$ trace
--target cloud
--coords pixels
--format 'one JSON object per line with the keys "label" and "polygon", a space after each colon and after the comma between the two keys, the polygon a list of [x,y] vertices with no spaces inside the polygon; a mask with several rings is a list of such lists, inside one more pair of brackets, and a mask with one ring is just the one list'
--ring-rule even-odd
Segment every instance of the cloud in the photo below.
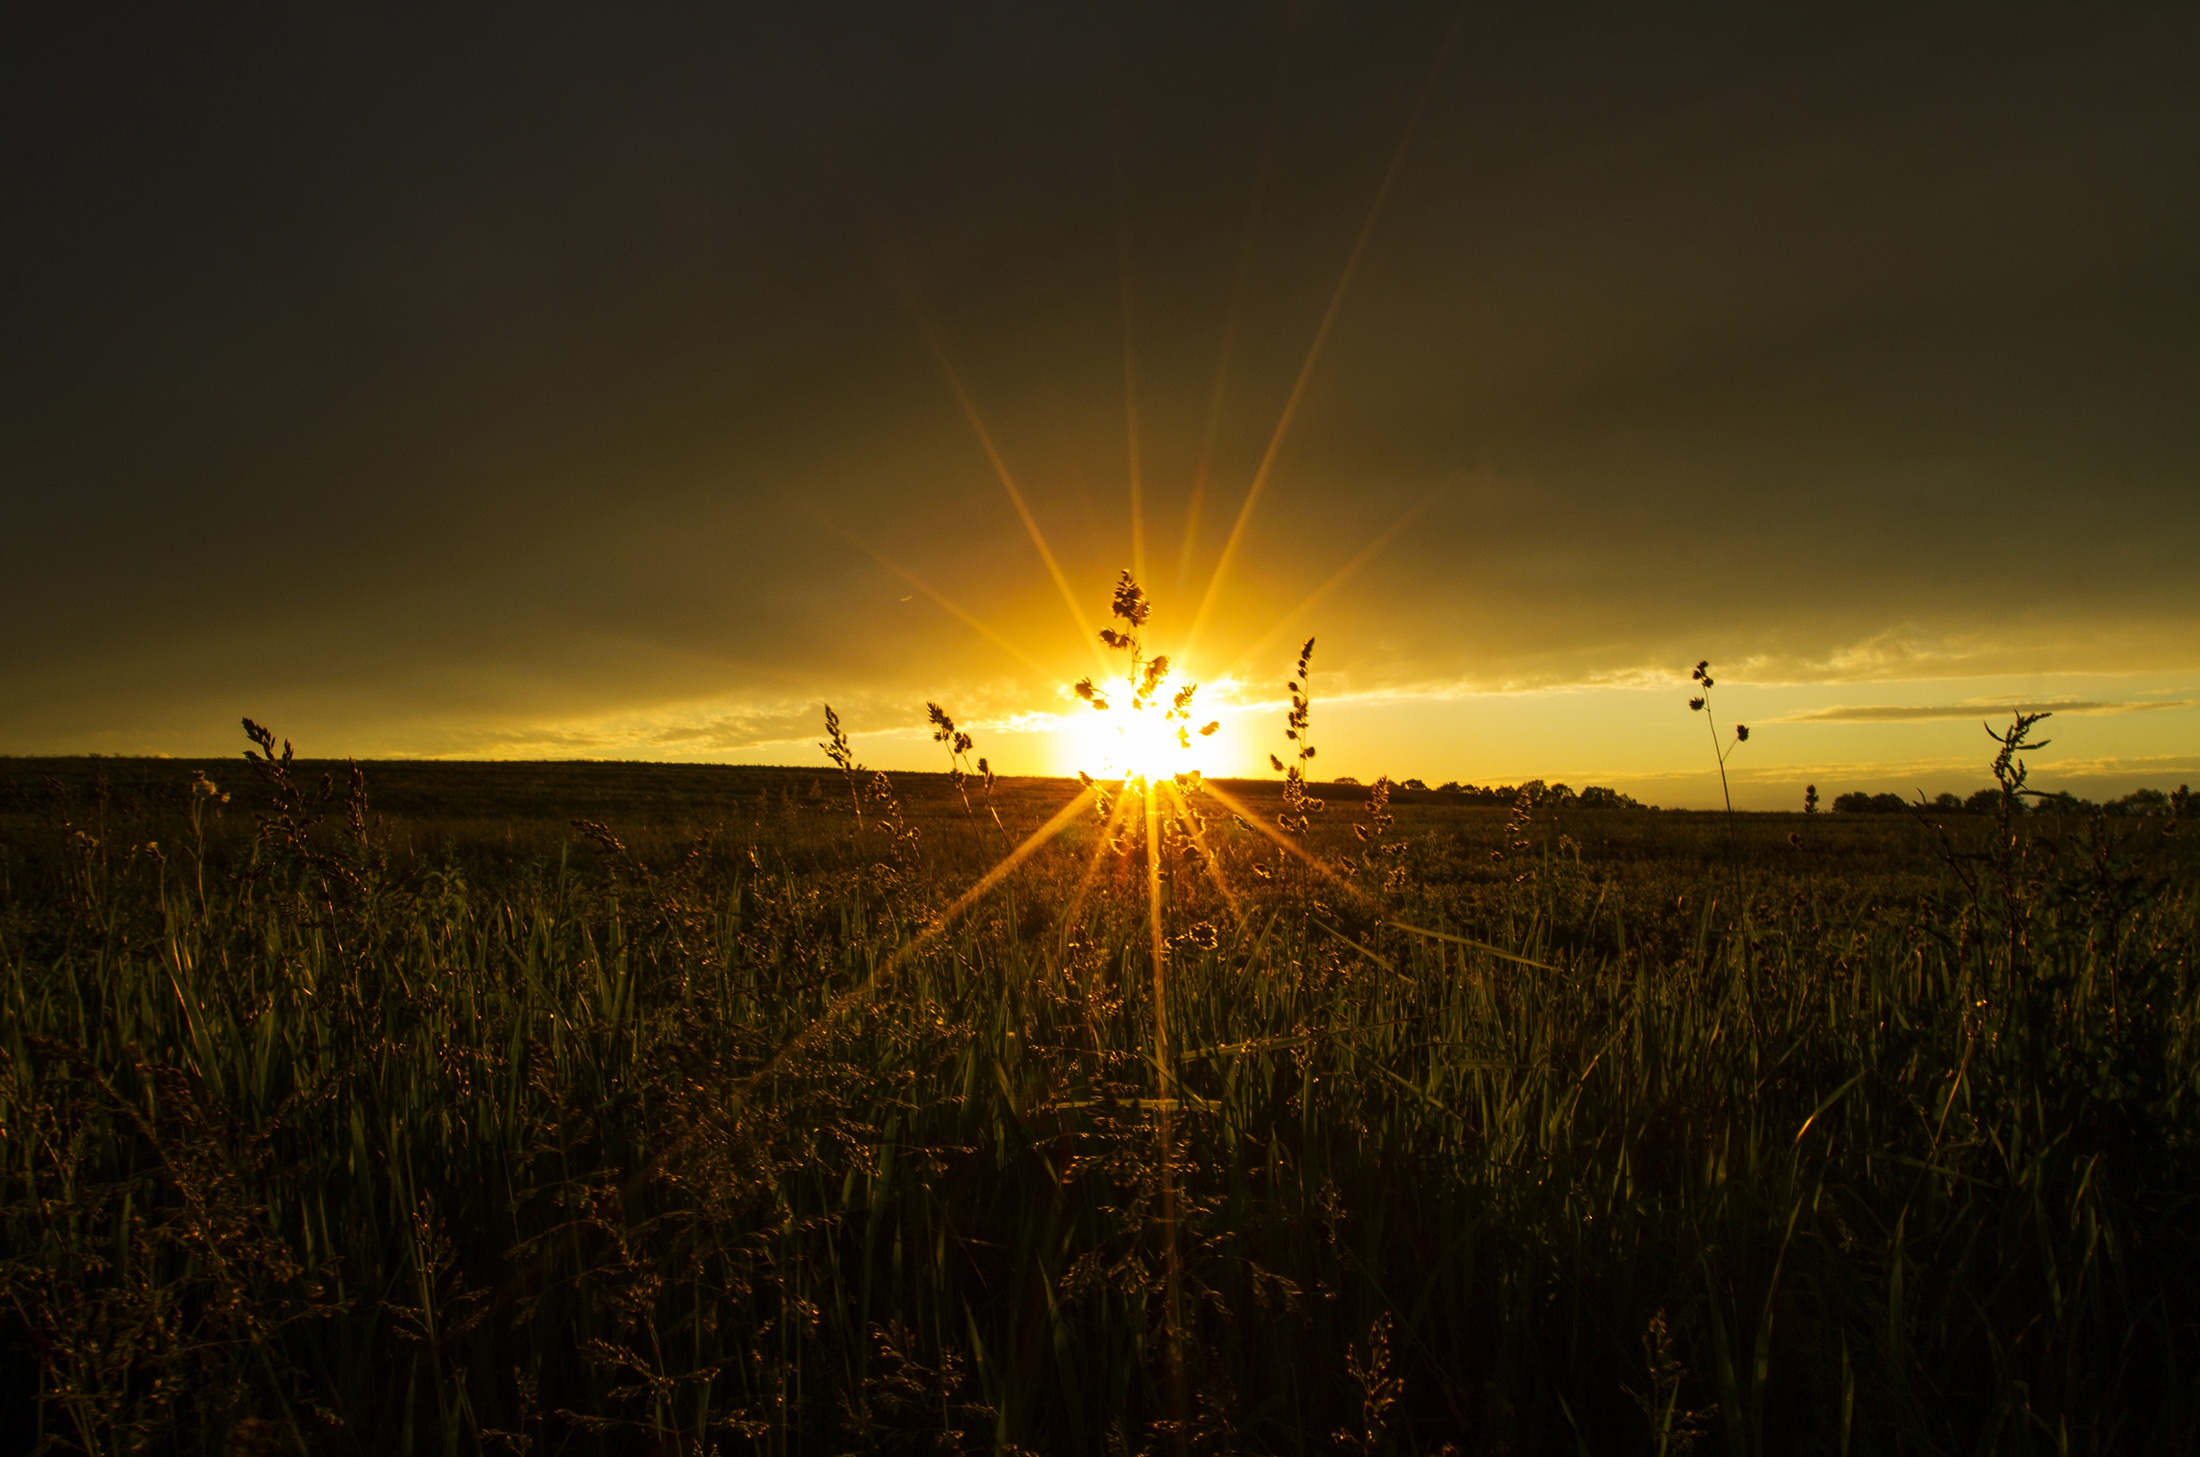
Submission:
{"label": "cloud", "polygon": [[816,705],[777,703],[757,706],[682,705],[587,720],[446,729],[415,749],[431,757],[544,758],[676,758],[719,757],[814,741],[819,730]]}
{"label": "cloud", "polygon": [[[180,93],[229,98],[222,108],[155,105],[100,43],[41,44],[8,160],[42,226],[10,237],[25,277],[0,334],[1,536],[23,543],[0,582],[11,657],[0,682],[0,750],[227,750],[246,707],[325,752],[819,760],[820,704],[833,702],[875,758],[940,763],[920,724],[928,697],[990,733],[1035,735],[1088,654],[1022,524],[1027,510],[1085,614],[1149,547],[1155,647],[1207,617],[1184,659],[1210,675],[1201,705],[1270,714],[1297,640],[1318,633],[1322,708],[1360,701],[1364,751],[1471,765],[1492,755],[1699,753],[1681,684],[1705,655],[1732,690],[1904,681],[1815,692],[1810,701],[2200,692],[2200,574],[2192,573],[2200,233],[2186,226],[2197,113],[2162,99],[2187,23],[2096,14],[2010,21],[1982,51],[1957,17],[1826,28],[1771,7],[1730,42],[1769,69],[1703,74],[1700,35],[1613,6],[1587,65],[1578,18],[1508,20],[1503,64],[1461,53],[1414,135],[1411,194],[1387,208],[1330,337],[1321,318],[1451,6],[1333,7],[1275,94],[1267,8],[1070,5],[1012,11],[886,7],[862,27],[798,6],[760,30],[707,6],[637,23],[617,7],[525,36],[463,15],[302,32],[273,59],[175,34],[154,47]],[[1503,703],[1456,733],[1423,705],[1574,688],[1603,690],[1564,737]],[[1970,705],[1803,714],[1835,723],[2001,712]],[[1134,179],[1135,247],[1103,225],[1114,179]],[[316,167],[293,166],[284,136],[351,138]],[[1246,208],[1273,134],[1277,210]],[[1948,128],[1949,97],[2022,125]],[[1198,602],[1227,540],[1241,544],[1210,614]],[[1140,97],[1138,127],[1093,127],[1121,93]],[[1136,459],[1126,460],[1126,364],[1137,376]],[[1277,435],[1314,337],[1330,340]],[[1798,700],[1748,698],[1754,720]]]}
{"label": "cloud", "polygon": [[1785,715],[1765,722],[1784,723],[1832,722],[1839,723],[1892,723],[1938,720],[1953,720],[2023,713],[2049,713],[2090,715],[2121,714],[2192,707],[2199,699],[2111,701],[2067,699],[2010,702],[1981,700],[1949,705],[1839,705]]}

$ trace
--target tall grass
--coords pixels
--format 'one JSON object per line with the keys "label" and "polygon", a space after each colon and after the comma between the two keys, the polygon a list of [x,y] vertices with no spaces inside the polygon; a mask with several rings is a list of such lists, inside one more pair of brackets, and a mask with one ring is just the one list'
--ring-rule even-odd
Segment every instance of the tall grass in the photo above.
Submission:
{"label": "tall grass", "polygon": [[[1195,794],[1219,877],[1177,840],[1150,871],[1163,892],[1169,1067],[1156,1065],[1144,854],[1083,821],[950,925],[918,938],[1003,843],[989,816],[918,817],[849,766],[848,789],[643,854],[595,824],[555,855],[486,859],[390,848],[357,784],[316,785],[269,738],[257,828],[179,781],[173,809],[131,821],[64,798],[8,823],[0,952],[0,1266],[29,1442],[82,1451],[541,1452],[1153,1451],[2184,1452],[2200,1441],[2193,887],[2181,841],[2154,828],[1973,826],[1928,888],[1814,870],[1808,846],[1746,865],[1599,860],[1599,834],[1645,833],[1626,811],[1584,814],[1520,852],[1486,815],[1399,832],[1385,803],[1308,829],[1318,875]],[[1049,806],[1010,800],[1001,817],[1020,840]],[[1167,1308],[1172,1231],[1182,1306]]]}

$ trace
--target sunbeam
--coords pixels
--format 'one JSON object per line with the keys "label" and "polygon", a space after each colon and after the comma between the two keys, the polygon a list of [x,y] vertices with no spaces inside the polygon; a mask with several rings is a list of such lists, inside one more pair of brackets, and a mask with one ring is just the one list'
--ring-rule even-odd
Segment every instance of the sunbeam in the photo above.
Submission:
{"label": "sunbeam", "polygon": [[1189,798],[1174,783],[1164,783],[1163,792],[1174,800],[1183,816],[1192,841],[1199,853],[1199,862],[1209,879],[1228,907],[1235,922],[1242,923],[1244,916],[1242,904],[1233,888],[1229,884],[1218,853],[1209,842],[1205,831]]}
{"label": "sunbeam", "polygon": [[1361,888],[1340,876],[1332,868],[1306,849],[1294,839],[1269,824],[1262,814],[1210,783],[1205,788],[1250,827],[1270,840],[1324,877],[1329,883],[1365,906],[1380,910],[1379,904]]}
{"label": "sunbeam", "polygon": [[869,556],[881,566],[921,592],[937,605],[1021,663],[1043,677],[1051,676],[1052,672],[1029,654],[1005,638],[999,632],[898,563],[805,503],[797,503],[833,532]]}
{"label": "sunbeam", "polygon": [[1180,592],[1187,586],[1196,549],[1200,521],[1237,343],[1247,277],[1273,159],[1290,52],[1288,32],[1278,41],[1278,52],[1269,95],[1260,156],[1248,196],[1247,209],[1229,289],[1213,387],[1210,392],[1205,422],[1191,481],[1176,586]]}
{"label": "sunbeam", "polygon": [[1145,822],[1147,902],[1150,940],[1154,1004],[1154,1057],[1161,1081],[1159,1095],[1165,1100],[1173,1096],[1168,1051],[1165,968],[1166,948],[1160,893],[1160,864],[1161,858],[1159,794],[1150,782],[1139,793]]}
{"label": "sunbeam", "polygon": [[1240,653],[1218,677],[1229,677],[1246,667],[1252,659],[1272,646],[1299,617],[1319,604],[1354,576],[1391,544],[1404,529],[1444,493],[1440,486],[1410,507],[1389,527],[1380,533],[1312,592],[1276,618],[1269,631]]}
{"label": "sunbeam", "polygon": [[1112,850],[1113,842],[1120,833],[1121,825],[1129,800],[1125,796],[1118,798],[1103,826],[1092,856],[1081,874],[1062,922],[1065,926],[1074,927],[1103,858]]}
{"label": "sunbeam", "polygon": [[[1161,1215],[1166,1237],[1164,1310],[1168,1362],[1172,1389],[1180,1417],[1184,1409],[1181,1316],[1181,1266],[1172,1121],[1176,1100],[1176,1086],[1170,1058],[1166,970],[1166,943],[1160,895],[1160,829],[1158,797],[1153,782],[1141,785],[1146,835],[1146,883],[1152,974],[1154,1059],[1157,1075],[1156,1127],[1161,1179]],[[1179,1450],[1185,1449],[1180,1435]]]}
{"label": "sunbeam", "polygon": [[[1289,836],[1272,827],[1252,809],[1210,784],[1206,790],[1256,830],[1323,876],[1326,881],[1378,916],[1378,923],[1422,937],[1471,947],[1515,963],[1546,971],[1556,970],[1543,963],[1479,940],[1420,927],[1383,914],[1381,901],[1343,877]],[[1382,957],[1332,928],[1324,928],[1380,962]]]}
{"label": "sunbeam", "polygon": [[872,968],[857,985],[847,990],[740,1084],[744,1097],[790,1057],[871,994],[879,983],[891,975],[906,959],[945,931],[963,911],[974,905],[1034,853],[1062,832],[1090,800],[1094,791],[1083,787],[1061,810],[1006,855],[935,917],[925,928]]}
{"label": "sunbeam", "polygon": [[1213,571],[1186,638],[1187,652],[1196,644],[1220,593],[1260,498],[1266,488],[1283,443],[1389,197],[1400,174],[1423,115],[1466,14],[1463,6],[1435,53],[1421,89],[1368,212],[1344,266]]}
{"label": "sunbeam", "polygon": [[939,336],[897,266],[893,273],[904,303],[946,377],[965,416],[1048,571],[1084,643],[1105,669],[1105,659],[1098,649],[1096,636],[1051,548],[1005,462]]}

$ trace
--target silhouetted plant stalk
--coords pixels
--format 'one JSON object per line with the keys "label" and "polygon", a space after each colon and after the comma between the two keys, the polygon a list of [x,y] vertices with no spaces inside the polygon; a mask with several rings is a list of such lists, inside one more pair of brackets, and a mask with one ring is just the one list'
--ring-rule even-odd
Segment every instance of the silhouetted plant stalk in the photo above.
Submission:
{"label": "silhouetted plant stalk", "polygon": [[986,757],[971,758],[975,745],[973,736],[959,728],[952,716],[937,702],[927,702],[927,716],[934,741],[946,746],[950,759],[949,781],[951,787],[959,797],[967,814],[973,813],[967,791],[970,778],[978,778],[988,812],[997,828],[1002,828],[997,811],[992,806],[992,795],[996,777]]}
{"label": "silhouetted plant stalk", "polygon": [[206,820],[209,814],[216,813],[230,802],[231,795],[223,791],[205,775],[204,770],[194,770],[189,792],[189,822],[192,834],[194,887],[199,917],[203,922],[208,913],[205,885]]}
{"label": "silhouetted plant stalk", "polygon": [[1509,861],[1515,868],[1513,878],[1516,884],[1531,879],[1534,874],[1532,830],[1536,793],[1541,781],[1529,781],[1522,784],[1509,811],[1501,846],[1492,852],[1492,859],[1502,863]]}
{"label": "silhouetted plant stalk", "polygon": [[823,707],[828,738],[818,746],[842,772],[857,830],[862,829],[863,819],[859,780],[864,771],[853,755],[849,740],[834,709],[829,703]]}
{"label": "silhouetted plant stalk", "polygon": [[1710,731],[1731,833],[1734,814],[1726,771],[1726,762],[1731,753],[1751,737],[1748,725],[1736,724],[1731,742],[1722,742],[1717,729],[1711,701],[1711,691],[1714,685],[1707,660],[1700,660],[1692,671],[1692,680],[1700,686],[1702,691],[1689,699],[1690,710],[1704,713]]}
{"label": "silhouetted plant stalk", "polygon": [[1380,775],[1370,785],[1363,820],[1352,826],[1354,837],[1362,848],[1355,868],[1373,881],[1376,889],[1387,892],[1402,889],[1402,871],[1401,863],[1405,845],[1389,836],[1395,825],[1395,816],[1390,809],[1393,785],[1387,775]]}
{"label": "silhouetted plant stalk", "polygon": [[1285,736],[1292,745],[1292,760],[1288,765],[1274,753],[1268,757],[1273,770],[1284,775],[1284,806],[1276,820],[1286,832],[1303,837],[1309,827],[1311,815],[1325,808],[1322,801],[1307,794],[1310,765],[1317,753],[1310,736],[1311,693],[1310,688],[1310,661],[1316,640],[1309,636],[1299,652],[1294,675],[1284,684],[1289,700]]}

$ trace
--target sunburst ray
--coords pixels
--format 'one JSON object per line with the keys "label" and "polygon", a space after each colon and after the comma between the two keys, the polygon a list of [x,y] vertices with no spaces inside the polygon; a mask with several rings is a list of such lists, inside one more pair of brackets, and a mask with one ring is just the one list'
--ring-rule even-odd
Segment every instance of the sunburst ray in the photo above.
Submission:
{"label": "sunburst ray", "polygon": [[1288,35],[1278,46],[1277,64],[1272,80],[1260,157],[1256,166],[1228,296],[1214,382],[1210,394],[1202,438],[1191,481],[1177,577],[1179,591],[1189,582],[1210,472],[1238,338],[1246,282],[1273,159],[1289,52]]}
{"label": "sunburst ray", "polygon": [[1283,442],[1294,419],[1353,280],[1369,246],[1385,204],[1392,193],[1442,69],[1466,14],[1463,5],[1440,45],[1332,294],[1221,552],[1187,638],[1187,650],[1199,638],[1237,554],[1256,507],[1267,486]]}
{"label": "sunburst ray", "polygon": [[1219,854],[1209,842],[1205,830],[1199,827],[1196,806],[1175,785],[1164,783],[1163,793],[1177,802],[1180,813],[1186,817],[1187,831],[1200,856],[1200,863],[1208,878],[1229,908],[1234,921],[1242,923],[1244,916],[1243,904],[1228,880]]}
{"label": "sunburst ray", "polygon": [[1293,837],[1270,825],[1263,814],[1251,808],[1232,796],[1209,783],[1206,789],[1249,826],[1310,867],[1332,885],[1365,906],[1380,910],[1379,904],[1360,887],[1338,875],[1333,868],[1309,851]]}
{"label": "sunburst ray", "polygon": [[942,593],[911,571],[813,508],[805,507],[821,524],[870,557],[881,566],[924,595],[938,606],[1025,666],[1043,677],[1053,677],[1053,671],[1016,645],[987,623]]}
{"label": "sunburst ray", "polygon": [[841,995],[740,1084],[744,1096],[772,1073],[784,1062],[865,999],[906,960],[947,930],[962,913],[980,900],[1026,860],[1063,831],[1092,798],[1093,790],[1083,787],[1061,810],[1014,848],[930,921],[919,933],[874,966],[860,982]]}
{"label": "sunburst ray", "polygon": [[[1295,840],[1267,823],[1255,810],[1209,784],[1206,788],[1247,824],[1321,875],[1328,883],[1377,916],[1377,922],[1411,934],[1479,949],[1498,957],[1542,970],[1556,970],[1549,965],[1479,940],[1417,926],[1388,915],[1379,899],[1340,875]],[[1332,932],[1375,960],[1390,964],[1383,958],[1332,928]]]}
{"label": "sunburst ray", "polygon": [[937,332],[897,267],[893,272],[904,303],[943,372],[971,428],[1056,587],[1080,637],[1104,669],[1107,663],[1099,648],[1097,636],[1052,549]]}
{"label": "sunburst ray", "polygon": [[1170,1056],[1167,1003],[1166,950],[1159,881],[1161,852],[1158,795],[1152,782],[1144,783],[1141,795],[1146,834],[1146,872],[1153,997],[1153,1058],[1157,1074],[1156,1125],[1161,1181],[1161,1213],[1165,1236],[1165,1326],[1172,1387],[1178,1389],[1177,1405],[1183,1409],[1181,1343],[1181,1269],[1172,1122],[1176,1098],[1176,1085]]}
{"label": "sunburst ray", "polygon": [[1159,796],[1149,782],[1140,794],[1145,824],[1147,901],[1154,1002],[1154,1059],[1160,1081],[1159,1096],[1165,1100],[1173,1096],[1169,1057],[1166,1006],[1166,942],[1160,894],[1160,865],[1161,857]]}
{"label": "sunburst ray", "polygon": [[1295,620],[1318,605],[1348,581],[1386,549],[1406,527],[1444,493],[1440,486],[1410,507],[1386,529],[1380,533],[1312,592],[1275,619],[1268,632],[1238,655],[1217,677],[1232,676],[1276,642]]}
{"label": "sunburst ray", "polygon": [[1074,926],[1100,865],[1120,832],[1122,822],[1129,800],[1126,796],[1117,800],[1103,826],[1093,854],[1079,880],[1062,923],[1066,926]]}

